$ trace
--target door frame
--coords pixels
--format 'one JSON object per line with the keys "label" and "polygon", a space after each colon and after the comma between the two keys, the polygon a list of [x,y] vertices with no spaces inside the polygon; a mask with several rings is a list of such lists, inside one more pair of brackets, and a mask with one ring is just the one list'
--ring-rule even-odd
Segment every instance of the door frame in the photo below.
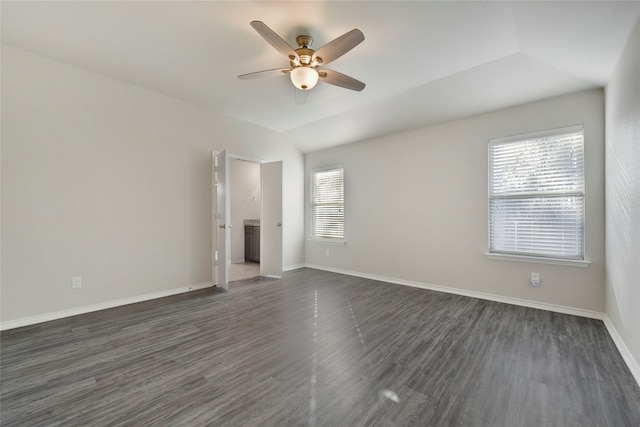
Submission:
{"label": "door frame", "polygon": [[[229,242],[230,238],[228,228],[226,227],[230,208],[229,201],[230,199],[228,189],[224,185],[228,187],[229,167],[227,160],[229,159],[229,153],[225,150],[219,151],[212,151],[211,188],[211,244],[212,252],[211,256],[212,264],[212,283],[227,290],[229,282],[228,278]],[[224,199],[222,213],[219,213],[220,188],[218,174],[220,168],[218,164],[219,156],[224,153],[224,162],[223,171],[225,175],[222,180],[222,191]],[[221,241],[224,247],[220,252]],[[219,269],[222,264],[222,270]]]}
{"label": "door frame", "polygon": [[[226,150],[212,150],[211,197],[212,197],[211,210],[212,242],[212,283],[217,286],[221,286],[217,281],[218,275],[217,270],[218,266],[217,259],[217,231],[219,225],[217,215],[217,196],[215,162],[215,157]],[[245,156],[236,155],[227,151],[227,159],[232,159],[246,161],[259,164],[261,168],[260,180],[261,214],[261,222],[262,218],[264,204],[263,189],[263,182],[262,165],[275,162],[257,159]],[[261,259],[262,257],[262,248],[270,242],[264,239],[264,229],[261,224],[260,230],[261,250]],[[283,254],[280,254],[280,272],[283,268]],[[282,227],[281,228],[282,218],[279,222],[280,232],[280,239],[282,243]],[[263,261],[260,264],[260,274],[263,275]],[[266,274],[267,277],[282,277],[270,274]],[[282,185],[280,193],[280,203],[282,203]],[[223,289],[228,289],[228,280],[226,285],[222,285]],[[225,265],[227,272],[225,276],[228,279],[228,265]],[[230,246],[230,237],[226,241],[226,245]],[[281,252],[284,249],[281,243],[279,246]],[[228,188],[226,193],[230,195],[231,190]],[[280,184],[282,184],[282,176],[280,176]],[[230,222],[230,217],[224,221]],[[285,164],[282,160],[276,161]],[[228,181],[226,187],[230,187]],[[229,164],[225,166],[229,169]]]}

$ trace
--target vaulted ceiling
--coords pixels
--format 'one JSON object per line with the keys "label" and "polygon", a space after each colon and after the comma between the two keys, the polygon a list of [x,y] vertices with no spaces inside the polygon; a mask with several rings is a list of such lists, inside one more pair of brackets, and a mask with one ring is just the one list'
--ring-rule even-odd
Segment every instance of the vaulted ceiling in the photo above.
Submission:
{"label": "vaulted ceiling", "polygon": [[[183,100],[280,132],[303,152],[366,139],[606,84],[640,14],[640,2],[473,2],[381,1],[251,2],[234,1],[114,2],[1,2],[2,43],[7,44]],[[368,84],[361,93],[321,83],[310,91],[306,103],[296,104],[295,91],[287,75],[242,81],[236,75],[273,68],[288,67],[288,61],[249,26],[251,20],[261,20],[294,47],[297,34],[312,35],[315,49],[354,28],[362,30],[366,40],[327,67],[351,76]]]}

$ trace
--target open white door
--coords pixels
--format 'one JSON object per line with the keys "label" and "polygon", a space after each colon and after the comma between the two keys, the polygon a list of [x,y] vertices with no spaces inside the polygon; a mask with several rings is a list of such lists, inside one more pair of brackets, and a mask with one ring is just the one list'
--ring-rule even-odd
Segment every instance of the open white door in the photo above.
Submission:
{"label": "open white door", "polygon": [[281,277],[283,268],[282,253],[283,246],[282,241],[282,161],[261,164],[261,198],[262,202],[261,215],[261,257],[260,272],[262,276]]}
{"label": "open white door", "polygon": [[213,268],[212,277],[214,284],[225,289],[229,288],[228,272],[230,257],[230,206],[228,186],[229,179],[228,158],[228,154],[225,150],[221,152],[213,152],[213,163],[212,174],[213,181],[212,210],[213,214],[212,233],[212,238]]}

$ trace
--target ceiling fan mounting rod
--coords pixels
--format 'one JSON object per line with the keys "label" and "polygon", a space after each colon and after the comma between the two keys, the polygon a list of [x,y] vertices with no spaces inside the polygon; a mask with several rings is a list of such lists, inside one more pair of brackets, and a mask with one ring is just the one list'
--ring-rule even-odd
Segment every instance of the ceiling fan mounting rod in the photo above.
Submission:
{"label": "ceiling fan mounting rod", "polygon": [[304,47],[308,48],[312,45],[313,41],[312,37],[308,35],[299,35],[296,37],[296,41],[299,47],[303,48]]}

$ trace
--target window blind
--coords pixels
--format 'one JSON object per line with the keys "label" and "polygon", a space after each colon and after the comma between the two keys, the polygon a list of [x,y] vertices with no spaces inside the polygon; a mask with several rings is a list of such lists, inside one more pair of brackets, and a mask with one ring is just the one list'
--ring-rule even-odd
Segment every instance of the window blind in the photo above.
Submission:
{"label": "window blind", "polygon": [[344,239],[344,173],[342,167],[330,169],[311,171],[311,180],[312,237],[322,239]]}
{"label": "window blind", "polygon": [[584,259],[584,143],[582,125],[531,135],[493,140],[489,141],[489,252],[572,259]]}

